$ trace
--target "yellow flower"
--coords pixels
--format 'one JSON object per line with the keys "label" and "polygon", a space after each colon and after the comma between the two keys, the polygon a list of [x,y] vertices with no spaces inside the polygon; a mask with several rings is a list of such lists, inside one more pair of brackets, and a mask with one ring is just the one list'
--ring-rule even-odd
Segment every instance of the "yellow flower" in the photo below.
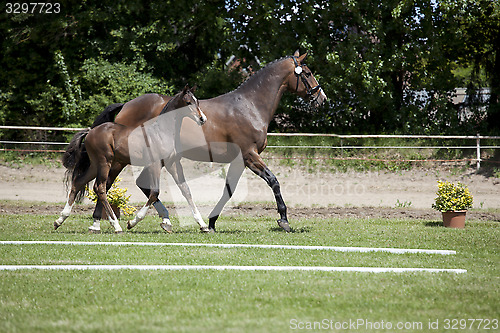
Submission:
{"label": "yellow flower", "polygon": [[[128,204],[130,199],[130,195],[126,195],[128,189],[119,188],[118,186],[122,179],[117,177],[111,188],[108,191],[107,195],[107,199],[110,204],[116,206],[123,211],[124,214],[128,216],[133,215],[136,210],[136,208]],[[87,197],[93,202],[97,202],[97,195],[92,189],[88,189],[88,193]]]}
{"label": "yellow flower", "polygon": [[451,183],[447,181],[438,181],[438,186],[437,197],[435,198],[435,202],[431,207],[437,210],[444,212],[449,211],[453,211],[466,210],[472,207],[473,202],[473,198],[470,192],[466,186],[460,182],[456,184]]}

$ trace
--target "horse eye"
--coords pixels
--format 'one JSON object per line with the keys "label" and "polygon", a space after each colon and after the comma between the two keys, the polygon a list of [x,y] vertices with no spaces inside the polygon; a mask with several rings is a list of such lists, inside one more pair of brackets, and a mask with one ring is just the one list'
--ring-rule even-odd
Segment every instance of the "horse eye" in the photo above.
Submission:
{"label": "horse eye", "polygon": [[305,73],[306,77],[310,77],[312,73],[311,72],[307,72]]}
{"label": "horse eye", "polygon": [[187,105],[191,105],[192,104],[189,100],[187,103]]}

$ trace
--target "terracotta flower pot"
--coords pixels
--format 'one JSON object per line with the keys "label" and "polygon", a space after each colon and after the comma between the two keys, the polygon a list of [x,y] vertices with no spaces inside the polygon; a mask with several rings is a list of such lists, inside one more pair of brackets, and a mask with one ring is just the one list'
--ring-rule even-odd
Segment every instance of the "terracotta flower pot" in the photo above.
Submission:
{"label": "terracotta flower pot", "polygon": [[[113,211],[116,216],[117,219],[121,218],[120,217],[120,209],[115,205],[111,205],[111,207]],[[108,216],[104,208],[103,207],[102,214],[102,219],[108,219]]]}
{"label": "terracotta flower pot", "polygon": [[454,211],[442,212],[443,222],[445,227],[456,228],[464,228],[465,226],[466,213],[467,211],[465,210],[463,211]]}

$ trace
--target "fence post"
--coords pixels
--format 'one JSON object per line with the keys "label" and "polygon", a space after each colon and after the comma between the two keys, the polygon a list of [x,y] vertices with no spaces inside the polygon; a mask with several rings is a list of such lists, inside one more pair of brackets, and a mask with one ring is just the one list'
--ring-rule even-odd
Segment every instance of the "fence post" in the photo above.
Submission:
{"label": "fence post", "polygon": [[477,166],[477,170],[479,170],[480,169],[481,161],[480,141],[480,135],[478,132],[476,140],[476,154]]}

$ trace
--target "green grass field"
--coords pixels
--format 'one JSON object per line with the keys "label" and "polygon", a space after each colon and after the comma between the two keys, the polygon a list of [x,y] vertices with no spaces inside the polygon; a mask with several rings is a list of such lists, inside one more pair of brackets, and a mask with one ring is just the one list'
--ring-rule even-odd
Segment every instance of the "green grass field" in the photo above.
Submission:
{"label": "green grass field", "polygon": [[[176,233],[168,235],[160,231],[158,220],[148,217],[133,230],[121,235],[114,235],[108,224],[103,223],[103,235],[90,235],[85,232],[91,221],[89,216],[71,216],[57,232],[51,228],[55,216],[25,215],[0,215],[0,240],[136,241],[160,242],[279,244],[411,248],[457,250],[457,255],[362,253],[346,253],[321,250],[302,250],[181,247],[30,245],[0,245],[0,265],[128,264],[155,265],[233,265],[334,266],[459,268],[468,270],[466,274],[444,273],[356,273],[349,272],[200,271],[40,271],[34,270],[0,271],[0,332],[277,332],[310,331],[315,327],[320,331],[345,331],[338,326],[355,323],[348,331],[365,332],[386,331],[389,324],[396,331],[398,323],[406,327],[405,332],[428,332],[430,323],[441,333],[464,323],[456,320],[479,319],[499,320],[500,286],[500,223],[469,221],[465,230],[454,230],[441,227],[437,221],[368,219],[305,219],[292,222],[295,233],[287,234],[279,230],[274,218],[247,216],[220,217],[217,234],[209,235],[198,233],[196,226],[176,227]],[[479,331],[487,322],[467,321],[467,331]],[[488,331],[498,331],[498,322],[492,321]]]}

